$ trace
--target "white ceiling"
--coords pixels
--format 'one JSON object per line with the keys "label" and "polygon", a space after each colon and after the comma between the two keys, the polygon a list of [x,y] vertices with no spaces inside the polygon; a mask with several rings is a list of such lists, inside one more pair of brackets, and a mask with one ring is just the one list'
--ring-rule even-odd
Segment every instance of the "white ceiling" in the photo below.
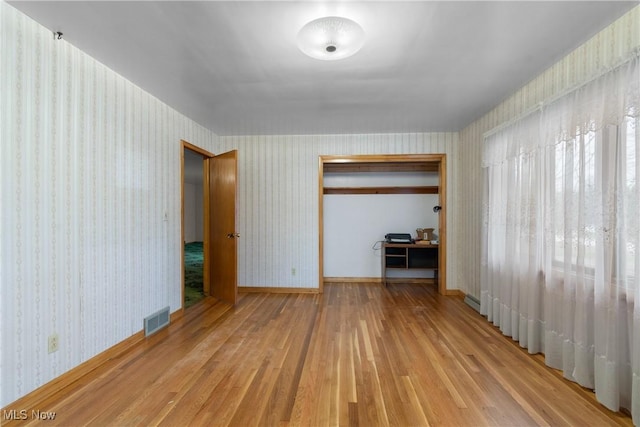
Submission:
{"label": "white ceiling", "polygon": [[[543,1],[539,2],[507,1],[410,1],[330,2],[310,1],[193,1],[189,2],[153,1],[41,1],[18,1],[9,3],[53,31],[61,31],[68,41],[182,113],[220,135],[249,134],[319,134],[457,131],[483,115],[498,103],[630,9],[639,1]],[[363,49],[352,57],[339,61],[320,61],[304,56],[296,46],[296,32],[308,21],[326,15],[341,15],[359,22],[367,34]]]}

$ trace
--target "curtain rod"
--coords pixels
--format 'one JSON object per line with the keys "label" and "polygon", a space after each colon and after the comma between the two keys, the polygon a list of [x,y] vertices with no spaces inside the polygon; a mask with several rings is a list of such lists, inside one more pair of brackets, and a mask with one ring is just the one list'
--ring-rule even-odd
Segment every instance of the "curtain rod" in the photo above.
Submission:
{"label": "curtain rod", "polygon": [[524,119],[534,113],[555,102],[565,96],[580,89],[607,74],[617,70],[640,56],[640,45],[632,50],[628,55],[615,65],[606,68],[585,81],[567,89],[555,95],[544,101],[539,102],[523,111],[513,118],[506,121],[483,133],[483,139],[495,134],[508,127]]}

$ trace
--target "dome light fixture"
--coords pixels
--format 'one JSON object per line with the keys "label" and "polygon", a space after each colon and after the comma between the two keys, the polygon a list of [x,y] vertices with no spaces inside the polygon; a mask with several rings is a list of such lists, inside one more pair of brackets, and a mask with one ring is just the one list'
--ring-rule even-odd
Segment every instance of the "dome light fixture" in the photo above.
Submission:
{"label": "dome light fixture", "polygon": [[361,26],[354,21],[343,17],[333,16],[328,16],[311,21],[302,27],[298,34],[297,40],[299,49],[307,55],[313,58],[323,60],[337,60],[346,58],[358,52],[364,43],[364,31]]}

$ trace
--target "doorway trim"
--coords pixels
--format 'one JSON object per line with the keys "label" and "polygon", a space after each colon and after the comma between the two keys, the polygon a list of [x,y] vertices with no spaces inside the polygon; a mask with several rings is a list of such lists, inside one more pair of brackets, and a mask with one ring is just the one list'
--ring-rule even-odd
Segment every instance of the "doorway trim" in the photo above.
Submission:
{"label": "doorway trim", "polygon": [[447,250],[446,227],[446,198],[447,194],[446,173],[446,154],[442,153],[432,154],[402,154],[348,155],[320,155],[318,171],[319,223],[319,257],[318,266],[319,270],[318,289],[322,294],[324,283],[324,220],[323,216],[324,210],[323,204],[324,194],[324,173],[325,165],[332,164],[351,164],[356,170],[359,164],[374,164],[379,165],[387,171],[392,171],[396,165],[402,166],[410,163],[419,164],[437,164],[439,180],[439,201],[441,208],[438,218],[439,226],[438,292],[443,295],[447,294],[446,281],[446,254]]}
{"label": "doorway trim", "polygon": [[203,156],[203,230],[204,237],[203,242],[203,288],[205,296],[210,294],[209,283],[210,285],[210,270],[209,259],[210,255],[209,222],[211,205],[209,194],[209,168],[205,167],[207,159],[214,157],[214,154],[204,149],[190,143],[184,140],[180,140],[181,148],[180,154],[181,168],[181,184],[180,188],[181,194],[181,237],[180,244],[181,248],[180,252],[181,272],[181,310],[184,311],[185,285],[184,258],[185,218],[184,219],[185,183],[185,149],[190,150]]}

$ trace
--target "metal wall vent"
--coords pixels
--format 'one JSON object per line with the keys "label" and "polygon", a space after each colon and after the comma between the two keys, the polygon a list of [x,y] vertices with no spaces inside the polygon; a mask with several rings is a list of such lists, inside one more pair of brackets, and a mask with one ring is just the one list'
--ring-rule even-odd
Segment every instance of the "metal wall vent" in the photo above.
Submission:
{"label": "metal wall vent", "polygon": [[145,337],[149,336],[163,328],[169,325],[170,321],[170,307],[168,306],[152,314],[144,319],[144,325]]}
{"label": "metal wall vent", "polygon": [[467,294],[464,300],[464,302],[478,312],[480,312],[480,301],[476,298],[468,294]]}

